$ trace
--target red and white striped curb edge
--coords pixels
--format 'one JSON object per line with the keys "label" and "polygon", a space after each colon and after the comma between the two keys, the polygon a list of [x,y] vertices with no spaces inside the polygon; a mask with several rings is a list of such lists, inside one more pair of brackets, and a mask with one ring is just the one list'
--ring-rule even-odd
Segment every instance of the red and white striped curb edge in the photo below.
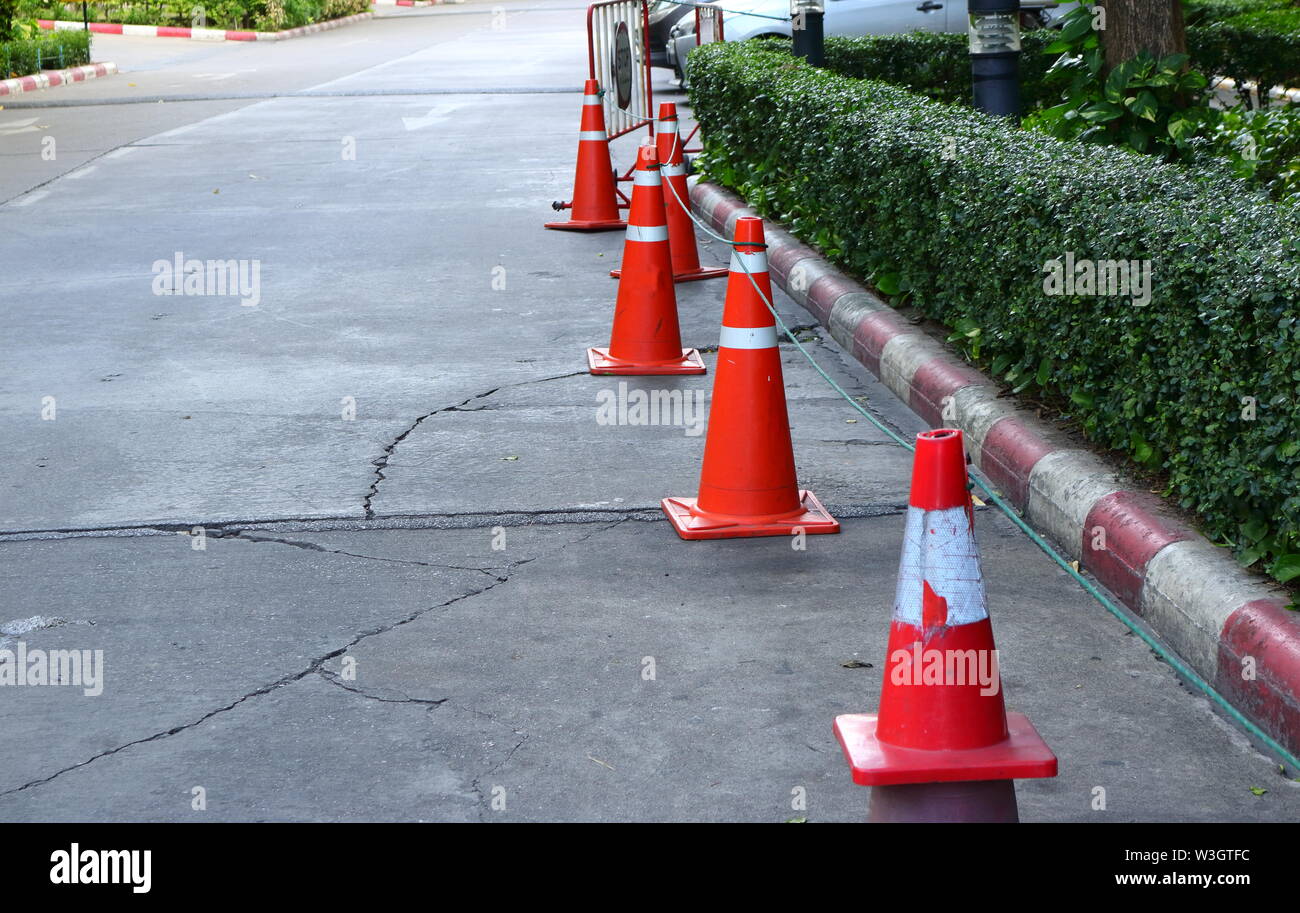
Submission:
{"label": "red and white striped curb edge", "polygon": [[[134,37],[166,37],[213,41],[276,41],[294,38],[338,27],[371,18],[374,12],[364,12],[358,14],[277,32],[242,31],[164,26],[105,23],[89,23],[89,31],[101,34],[116,34]],[[87,26],[80,22],[57,20],[37,20],[41,29],[66,31],[81,30]]]}
{"label": "red and white striped curb edge", "polygon": [[117,72],[117,64],[110,62],[86,65],[55,71],[44,71],[38,74],[7,79],[0,82],[0,97],[22,93],[110,75]]}
{"label": "red and white striped curb edge", "polygon": [[[1038,532],[1047,534],[1172,645],[1182,658],[1238,709],[1292,752],[1300,754],[1300,615],[1287,610],[1288,596],[1282,588],[1239,566],[1231,556],[1175,517],[1162,500],[1127,478],[1029,412],[1000,397],[996,385],[781,228],[767,224],[768,264],[772,278],[831,331],[831,336],[923,418],[934,425],[961,428],[974,465]],[[692,206],[719,232],[731,237],[737,216],[757,214],[738,197],[719,187],[693,179]]]}

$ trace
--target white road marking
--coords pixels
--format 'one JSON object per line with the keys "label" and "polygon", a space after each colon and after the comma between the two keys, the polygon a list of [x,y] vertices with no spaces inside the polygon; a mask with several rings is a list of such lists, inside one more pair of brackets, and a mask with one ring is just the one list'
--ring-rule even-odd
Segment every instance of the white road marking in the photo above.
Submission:
{"label": "white road marking", "polygon": [[460,108],[465,107],[465,103],[445,103],[432,108],[425,116],[416,118],[410,117],[402,117],[403,123],[407,131],[415,131],[446,120],[450,113]]}
{"label": "white road marking", "polygon": [[31,118],[11,121],[0,125],[0,135],[14,135],[29,132],[36,132],[39,128],[34,125],[38,117]]}

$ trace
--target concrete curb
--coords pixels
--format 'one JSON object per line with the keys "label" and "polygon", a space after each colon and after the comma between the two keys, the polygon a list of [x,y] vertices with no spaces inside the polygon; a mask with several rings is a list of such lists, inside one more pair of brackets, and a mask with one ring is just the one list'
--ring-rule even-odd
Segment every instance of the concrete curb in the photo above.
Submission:
{"label": "concrete curb", "polygon": [[[374,12],[366,12],[350,16],[277,32],[238,31],[164,26],[120,24],[112,23],[89,23],[89,31],[101,34],[115,34],[136,37],[164,37],[211,41],[276,41],[299,37],[343,26],[371,18]],[[57,20],[37,20],[40,28],[48,30],[82,30],[87,26],[80,22]]]}
{"label": "concrete curb", "polygon": [[55,71],[45,71],[34,75],[7,79],[0,82],[0,97],[4,97],[37,90],[111,75],[118,72],[117,64],[110,62],[86,65]]}
{"label": "concrete curb", "polygon": [[[1288,611],[1286,590],[1239,566],[1227,551],[1216,547],[1172,514],[1163,501],[1000,394],[999,387],[787,232],[767,222],[768,261],[772,279],[819,320],[846,350],[931,425],[961,428],[972,463],[1036,530],[1049,536],[1173,646],[1180,656],[1239,710],[1295,755],[1300,753],[1300,614]],[[692,178],[692,207],[716,230],[730,238],[737,216],[758,214],[728,190]]]}

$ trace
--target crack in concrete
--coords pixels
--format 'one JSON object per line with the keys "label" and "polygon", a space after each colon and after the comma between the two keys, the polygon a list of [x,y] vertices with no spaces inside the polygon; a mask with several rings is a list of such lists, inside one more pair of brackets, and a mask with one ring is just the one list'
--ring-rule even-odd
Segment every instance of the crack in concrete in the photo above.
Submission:
{"label": "crack in concrete", "polygon": [[487,821],[485,814],[487,810],[484,800],[484,796],[480,784],[483,779],[490,776],[507,764],[530,737],[529,733],[511,729],[514,734],[521,736],[501,760],[473,778],[470,784],[470,789],[479,797],[478,808],[479,822]]}
{"label": "crack in concrete", "polygon": [[372,461],[374,477],[362,501],[364,519],[373,519],[375,515],[372,506],[373,499],[377,496],[379,486],[386,478],[384,471],[397,447],[426,420],[443,412],[461,411],[466,412],[481,411],[477,409],[465,409],[464,407],[475,401],[486,399],[503,390],[578,376],[588,372],[578,371],[560,375],[556,375],[508,384],[499,385],[484,392],[472,395],[459,402],[433,410],[418,417],[390,443],[384,447],[380,456]]}
{"label": "crack in concrete", "polygon": [[458,403],[431,411],[420,416],[390,443],[384,447],[381,455],[371,462],[375,468],[373,473],[374,477],[362,501],[363,513],[366,519],[373,519],[372,499],[378,495],[378,487],[386,478],[383,471],[387,466],[389,460],[400,443],[427,419],[442,412],[458,409],[476,400],[490,397],[501,388],[497,387],[482,393],[471,396]]}
{"label": "crack in concrete", "polygon": [[[505,565],[506,575],[481,588],[462,593],[435,605],[418,609],[395,621],[361,631],[344,645],[312,660],[305,669],[285,675],[193,720],[100,752],[82,761],[0,793],[0,799],[46,784],[64,775],[135,746],[161,740],[191,729],[250,700],[313,675],[325,678],[324,663],[343,655],[365,639],[389,632],[415,621],[429,613],[483,594],[508,582],[517,569],[540,559],[553,556],[573,545],[581,544],[594,536],[612,529],[625,521],[621,519],[567,542],[552,550]],[[352,689],[345,689],[374,700],[386,700]],[[409,699],[411,703],[437,704],[443,702]]]}
{"label": "crack in concrete", "polygon": [[330,549],[316,543],[272,537],[251,535],[244,531],[224,531],[212,534],[212,538],[225,539],[239,539],[244,541],[280,544],[301,549],[328,554],[335,554],[360,559],[441,569],[465,571],[482,573],[494,579],[502,579],[494,571],[512,567],[508,565],[491,565],[486,568],[445,564],[407,559],[401,559],[359,554],[339,549]]}
{"label": "crack in concrete", "polygon": [[132,747],[164,739],[199,726],[216,716],[229,711],[247,701],[320,672],[324,663],[345,653],[362,640],[407,624],[430,612],[482,594],[507,581],[502,579],[476,590],[458,595],[442,603],[418,610],[395,622],[362,632],[342,647],[314,659],[307,668],[284,676],[269,684],[258,688],[227,704],[206,713],[194,720],[145,737],[127,742],[45,776],[0,793],[0,799],[51,782],[57,778]]}
{"label": "crack in concrete", "polygon": [[412,698],[408,697],[399,699],[382,697],[368,692],[356,687],[349,687],[341,677],[326,669],[319,669],[317,675],[324,681],[365,699],[385,703],[426,705],[432,708],[438,707],[447,702],[448,698],[434,699]]}

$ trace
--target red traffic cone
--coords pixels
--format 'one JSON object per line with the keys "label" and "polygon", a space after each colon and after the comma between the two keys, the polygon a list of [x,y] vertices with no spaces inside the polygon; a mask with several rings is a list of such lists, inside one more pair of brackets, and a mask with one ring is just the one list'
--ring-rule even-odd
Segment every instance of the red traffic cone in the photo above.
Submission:
{"label": "red traffic cone", "polygon": [[[688,213],[689,195],[675,103],[665,102],[660,105],[659,117],[656,127],[656,145],[664,182],[664,193],[672,263],[675,283],[727,276],[729,271],[724,268],[702,268],[700,264],[693,221]],[[615,268],[610,275],[618,279],[621,271]]]}
{"label": "red traffic cone", "polygon": [[682,348],[673,282],[659,168],[654,147],[648,144],[639,147],[623,259],[626,281],[619,284],[610,345],[606,348],[588,349],[589,371],[594,374],[641,375],[704,374],[705,366],[697,350]]}
{"label": "red traffic cone", "polygon": [[961,431],[942,429],[918,434],[908,513],[889,640],[879,714],[840,715],[833,726],[857,784],[873,786],[869,818],[873,821],[1018,821],[1013,779],[1056,776],[1058,761],[1024,714],[1005,712],[998,662],[973,531],[973,518]]}
{"label": "red traffic cone", "polygon": [[553,203],[555,210],[572,209],[569,221],[545,223],[547,229],[586,231],[602,231],[623,228],[627,224],[620,216],[614,176],[597,80],[587,79],[585,84],[572,203]]}
{"label": "red traffic cone", "polygon": [[[801,529],[807,534],[836,533],[840,527],[811,492],[800,490],[797,485],[776,327],[767,303],[772,295],[766,260],[762,220],[754,217],[738,218],[723,318],[698,498],[665,498],[660,506],[684,540],[787,535]],[[746,268],[762,293],[761,297],[745,272]]]}

